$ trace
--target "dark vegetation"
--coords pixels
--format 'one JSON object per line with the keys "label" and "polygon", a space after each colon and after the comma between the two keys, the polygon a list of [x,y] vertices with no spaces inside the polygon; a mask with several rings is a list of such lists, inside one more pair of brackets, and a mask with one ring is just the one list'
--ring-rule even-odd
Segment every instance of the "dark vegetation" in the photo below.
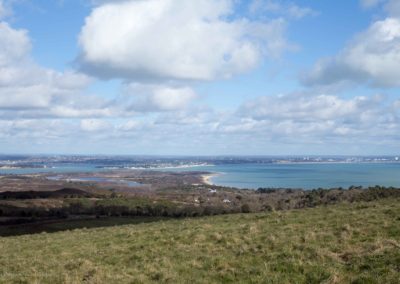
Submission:
{"label": "dark vegetation", "polygon": [[94,197],[94,194],[79,189],[71,188],[64,188],[59,190],[53,191],[27,191],[11,192],[13,191],[0,192],[0,200],[25,199],[29,199],[50,198],[79,198],[84,197],[88,198],[90,197]]}
{"label": "dark vegetation", "polygon": [[212,186],[208,187],[202,186],[184,186],[186,187],[167,188],[147,196],[139,195],[135,196],[113,193],[108,195],[94,194],[79,189],[65,188],[54,191],[32,191],[6,192],[0,193],[0,225],[9,226],[31,223],[52,222],[57,221],[64,222],[68,220],[119,217],[156,217],[177,218],[206,216],[239,213],[249,213],[308,208],[340,203],[367,202],[387,198],[400,198],[400,188],[389,188],[377,186],[368,188],[354,187],[347,189],[318,189],[310,191],[287,189],[260,188],[256,190],[242,190]]}

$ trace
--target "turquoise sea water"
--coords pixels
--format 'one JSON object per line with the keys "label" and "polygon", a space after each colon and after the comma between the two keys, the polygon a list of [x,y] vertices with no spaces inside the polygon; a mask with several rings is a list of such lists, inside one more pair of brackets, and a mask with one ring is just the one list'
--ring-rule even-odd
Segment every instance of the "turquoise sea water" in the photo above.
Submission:
{"label": "turquoise sea water", "polygon": [[198,167],[184,170],[201,170],[215,172],[219,174],[210,179],[212,183],[218,185],[255,189],[261,187],[294,188],[312,189],[321,187],[326,188],[340,187],[347,188],[352,185],[368,187],[376,185],[400,187],[400,163],[340,163],[336,164],[330,163],[318,163],[314,164],[235,164],[219,165],[211,167]]}
{"label": "turquoise sea water", "polygon": [[[255,189],[261,187],[294,188],[298,188],[311,189],[320,187],[324,188],[341,187],[346,188],[352,185],[368,187],[376,185],[400,187],[400,163],[340,163],[336,164],[332,163],[318,163],[314,164],[227,164],[212,166],[204,166],[184,168],[168,169],[163,169],[166,171],[205,171],[217,173],[211,180],[215,185],[229,186],[241,188],[250,188]],[[101,171],[102,169],[97,168],[92,164],[88,165],[82,164],[77,165],[71,164],[58,167],[43,169],[42,168],[14,169],[10,170],[0,169],[0,174],[28,174],[42,172],[66,173],[69,172],[92,172]]]}

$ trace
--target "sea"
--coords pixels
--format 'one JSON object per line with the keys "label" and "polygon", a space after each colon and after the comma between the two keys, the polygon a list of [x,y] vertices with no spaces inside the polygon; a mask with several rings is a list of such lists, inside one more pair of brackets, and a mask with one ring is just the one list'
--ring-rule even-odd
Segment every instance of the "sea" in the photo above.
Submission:
{"label": "sea", "polygon": [[[361,163],[249,163],[232,163],[213,165],[205,165],[181,167],[159,167],[153,170],[174,171],[204,171],[214,173],[210,180],[212,184],[231,187],[252,189],[263,188],[292,188],[305,189],[332,188],[356,186],[368,187],[377,185],[391,187],[400,187],[400,163],[391,162],[387,163],[382,162],[378,163],[366,163]],[[53,163],[51,167],[45,168],[33,168],[10,169],[0,168],[0,174],[20,174],[51,173],[58,174],[80,172],[94,172],[111,170],[107,168],[102,168],[94,163],[63,163],[59,165]]]}
{"label": "sea", "polygon": [[[351,186],[360,186],[365,187],[377,185],[391,187],[400,187],[400,163],[317,163],[309,164],[305,163],[303,164],[247,164],[219,165],[208,170],[216,173],[210,180],[212,184],[241,188],[257,189],[258,188],[297,188],[306,189],[329,188],[347,188]],[[202,168],[203,171],[208,169]]]}

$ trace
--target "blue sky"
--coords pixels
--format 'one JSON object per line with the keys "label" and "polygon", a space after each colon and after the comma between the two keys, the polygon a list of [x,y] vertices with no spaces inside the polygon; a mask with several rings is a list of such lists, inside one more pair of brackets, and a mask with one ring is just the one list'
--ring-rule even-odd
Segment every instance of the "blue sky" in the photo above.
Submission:
{"label": "blue sky", "polygon": [[400,122],[400,2],[395,0],[328,1],[220,0],[181,1],[175,0],[63,0],[58,1],[0,0],[0,153],[153,154],[211,155],[334,154],[362,155],[399,154]]}

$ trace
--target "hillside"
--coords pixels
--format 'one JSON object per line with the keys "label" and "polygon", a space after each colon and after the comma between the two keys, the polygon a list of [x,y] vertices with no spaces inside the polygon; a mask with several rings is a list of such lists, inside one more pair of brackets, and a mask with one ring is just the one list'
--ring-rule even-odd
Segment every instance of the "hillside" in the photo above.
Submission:
{"label": "hillside", "polygon": [[[393,199],[337,205],[307,209],[251,214],[242,214],[174,220],[157,220],[153,222],[87,229],[13,237],[0,237],[0,283],[146,283],[150,282],[191,283],[385,283],[398,283],[400,278],[400,199]],[[91,222],[99,222],[94,226],[109,225],[114,219],[87,221],[86,227],[91,227]],[[124,223],[139,221],[125,218]]]}

